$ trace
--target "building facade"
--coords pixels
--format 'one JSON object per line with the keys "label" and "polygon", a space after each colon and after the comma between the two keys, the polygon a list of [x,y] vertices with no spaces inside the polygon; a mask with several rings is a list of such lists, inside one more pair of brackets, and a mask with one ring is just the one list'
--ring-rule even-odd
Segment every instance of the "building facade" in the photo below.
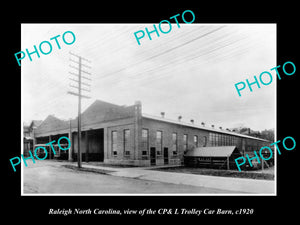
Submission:
{"label": "building facade", "polygon": [[[269,145],[269,141],[232,132],[225,130],[210,128],[203,125],[196,125],[192,122],[188,123],[166,119],[163,117],[150,116],[142,113],[142,104],[138,102],[131,106],[121,106],[97,100],[83,112],[81,117],[82,125],[81,145],[82,161],[97,161],[112,164],[119,164],[140,166],[163,165],[179,165],[183,164],[184,154],[189,150],[198,147],[223,146],[236,146],[241,155],[252,154],[254,150],[259,151],[260,147]],[[35,131],[34,144],[44,144],[54,140],[56,141],[63,136],[67,136],[71,141],[71,148],[66,152],[68,160],[77,160],[78,143],[77,122],[77,118],[73,120],[67,121],[61,120],[50,114]],[[53,158],[50,152],[49,158]]]}
{"label": "building facade", "polygon": [[29,151],[32,151],[34,147],[34,130],[43,122],[40,120],[34,120],[29,124],[31,125],[23,125],[23,155],[25,156],[29,156]]}

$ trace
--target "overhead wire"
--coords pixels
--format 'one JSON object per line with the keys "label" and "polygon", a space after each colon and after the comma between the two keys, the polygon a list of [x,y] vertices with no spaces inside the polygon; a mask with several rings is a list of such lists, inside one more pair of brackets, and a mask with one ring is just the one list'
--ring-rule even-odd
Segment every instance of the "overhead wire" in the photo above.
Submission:
{"label": "overhead wire", "polygon": [[[186,46],[222,29],[227,26],[220,26],[215,29],[197,35],[198,31],[192,29],[179,35],[179,39],[169,41],[169,44],[175,43],[178,45],[162,50],[153,48],[154,49],[148,57],[149,52],[141,51],[135,55],[141,59],[124,67],[119,68],[115,71],[95,77],[94,82],[103,81],[103,78],[110,78],[110,82],[115,81],[114,87],[120,87],[124,88],[135,85],[144,86],[149,86],[150,82],[156,81],[170,76],[173,70],[172,66],[178,66],[183,63],[191,62],[201,57],[205,56],[207,59],[218,60],[214,54],[219,50],[234,44],[237,40],[230,42],[227,41],[222,43],[223,45],[214,48],[204,53],[200,54],[204,47],[209,48],[217,43],[211,41],[208,45],[201,48],[194,49],[191,53],[187,54],[183,57],[178,58],[158,64],[154,67],[150,65],[143,67],[143,71],[137,72],[126,77],[126,80],[120,78],[120,74],[125,71],[133,68],[137,68],[137,66],[173,53],[178,49],[181,49]],[[120,35],[126,35],[131,29],[131,27],[123,27],[121,34],[112,32],[105,37],[100,39],[96,38],[95,41],[91,42],[89,40],[85,41],[83,46],[79,49],[94,52],[90,50],[96,49],[102,45],[104,49],[112,45],[108,40],[112,40]],[[47,76],[45,76],[41,79],[42,89],[53,89],[52,93],[69,85],[58,82],[47,82]],[[61,98],[61,96],[51,96],[49,101],[43,103],[42,107],[47,105],[47,109],[55,107]],[[60,60],[68,61],[67,49],[60,49],[62,54],[57,54]],[[115,47],[112,51],[107,54],[113,55],[123,51],[121,48]],[[220,52],[219,58],[226,57],[224,56],[230,57],[230,52]],[[61,72],[58,67],[51,67],[52,71],[48,73],[59,73]],[[106,54],[102,54],[97,57],[97,61],[107,57]],[[154,75],[157,71],[164,72],[158,75]],[[183,41],[187,36],[191,39]],[[177,43],[182,39],[182,43],[178,44]],[[154,76],[149,76],[150,72]],[[195,35],[192,37],[189,35],[191,34]],[[106,43],[104,47],[102,43]],[[241,48],[235,47],[239,50]],[[219,39],[225,38],[225,36]],[[111,62],[113,65],[113,60]]]}
{"label": "overhead wire", "polygon": [[[148,67],[149,69],[147,72],[146,68],[143,67],[143,71],[141,72],[136,73],[136,75],[132,75],[129,77],[133,77],[137,76],[142,73],[144,74],[148,72],[153,72],[158,69],[164,67],[169,66],[167,65],[158,65],[153,68],[153,66],[151,65]],[[197,36],[197,38],[193,38],[192,40],[189,40],[185,42],[179,46],[176,46],[176,48],[182,47],[183,46],[191,42],[192,41],[194,41],[207,35],[210,33],[214,32],[213,31],[209,31],[209,33],[205,33]],[[140,61],[137,63],[133,64],[133,65],[134,66],[143,62],[147,62],[149,58],[154,58],[154,56],[151,56],[146,59],[146,60],[144,59]],[[113,79],[114,84],[116,84],[120,82],[120,79],[117,77]],[[129,65],[127,68],[122,68],[117,72],[120,72],[124,70],[125,69],[127,69],[132,66],[132,65]],[[156,54],[155,57],[161,56],[160,55],[160,54]],[[163,53],[167,53],[165,50]],[[174,47],[173,50],[175,49]],[[215,29],[214,31],[216,31]],[[179,60],[181,60],[180,58]]]}
{"label": "overhead wire", "polygon": [[[196,37],[196,38],[189,41],[178,46],[171,49],[169,49],[166,51],[152,56],[147,58],[148,59],[144,59],[143,62],[147,61],[148,60],[159,56],[166,53],[171,51],[182,46],[187,44],[198,39],[199,38],[203,37],[203,35],[199,36],[201,37]],[[136,65],[140,63],[142,63],[140,62],[142,61],[138,62],[135,64],[133,65]],[[125,68],[121,69],[118,71],[116,72],[119,72],[123,70]],[[209,34],[210,32],[206,34],[204,34],[204,36]],[[55,86],[54,84],[52,87]],[[221,28],[216,28],[219,29]]]}
{"label": "overhead wire", "polygon": [[[199,36],[174,47],[168,49],[164,51],[154,55],[142,60],[132,64],[131,63],[130,67],[138,65],[141,63],[145,62],[154,58],[158,57],[175,50],[186,45],[195,41],[208,35],[221,29],[226,26],[222,26],[215,29]],[[105,77],[110,76],[113,74],[119,73],[120,72],[126,70],[129,66],[120,69],[116,72],[111,73],[103,75],[99,77],[100,79]]]}
{"label": "overhead wire", "polygon": [[[214,52],[222,48],[228,47],[230,45],[237,43],[237,42],[245,39],[246,38],[241,38],[237,40],[231,40],[229,43],[221,45],[221,46],[211,49],[207,52],[203,52],[202,54],[198,54],[195,56],[191,58],[192,57],[188,56],[182,60],[182,58],[179,58],[179,60],[175,60],[176,64],[173,66],[173,67],[167,64],[160,67],[156,67],[156,68],[149,71],[146,71],[140,72],[144,74],[143,75],[138,78],[142,78],[146,76],[146,82],[147,82],[161,78],[163,76],[158,77],[158,78],[154,76],[149,76],[145,75],[145,73],[149,72],[153,72],[158,69],[161,71],[162,67],[168,68],[172,71],[168,72],[170,73],[175,70],[174,67],[175,66],[177,66],[180,64],[185,63],[189,61],[193,60],[202,56],[205,56]],[[133,80],[127,80],[130,82]],[[164,77],[166,77],[165,75]],[[148,82],[147,84],[149,84]]]}

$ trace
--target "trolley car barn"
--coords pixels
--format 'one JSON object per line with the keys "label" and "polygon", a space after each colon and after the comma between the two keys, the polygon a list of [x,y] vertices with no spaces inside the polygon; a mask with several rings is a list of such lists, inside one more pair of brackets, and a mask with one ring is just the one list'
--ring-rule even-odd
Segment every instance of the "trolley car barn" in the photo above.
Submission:
{"label": "trolley car barn", "polygon": [[[254,150],[258,151],[263,146],[269,145],[270,141],[219,129],[198,125],[192,121],[188,123],[178,120],[171,120],[164,118],[164,113],[160,116],[151,116],[142,113],[142,107],[141,102],[137,101],[133,106],[121,106],[97,100],[82,113],[81,120],[81,145],[82,159],[85,161],[97,161],[112,164],[120,164],[140,166],[161,165],[180,165],[184,163],[184,154],[194,149],[195,156],[200,152],[205,152],[208,154],[199,157],[209,158],[216,162],[218,155],[212,156],[218,153],[222,160],[229,158],[229,164],[237,153],[243,155],[253,153]],[[63,136],[69,137],[71,143],[71,147],[68,151],[64,152],[64,158],[70,160],[76,160],[77,156],[78,143],[77,138],[77,118],[69,121],[59,119],[50,114],[34,131],[34,139],[33,141],[35,146],[47,143],[58,139]],[[49,159],[54,158],[49,151]],[[62,152],[58,155],[62,156]]]}

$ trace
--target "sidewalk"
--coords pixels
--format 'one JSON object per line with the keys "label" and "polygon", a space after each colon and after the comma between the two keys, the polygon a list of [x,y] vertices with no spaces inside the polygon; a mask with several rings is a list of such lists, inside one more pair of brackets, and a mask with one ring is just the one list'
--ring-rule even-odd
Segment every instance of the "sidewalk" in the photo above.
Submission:
{"label": "sidewalk", "polygon": [[149,171],[150,167],[140,167],[122,168],[83,164],[82,167],[86,169],[90,168],[91,169],[96,170],[107,171],[107,174],[114,176],[124,177],[147,180],[169,183],[176,184],[180,184],[196,186],[210,188],[214,188],[226,190],[235,191],[238,193],[261,194],[262,195],[275,195],[275,181],[269,180],[260,180],[241,178],[222,177],[190,174],[169,172],[161,171],[150,170]]}

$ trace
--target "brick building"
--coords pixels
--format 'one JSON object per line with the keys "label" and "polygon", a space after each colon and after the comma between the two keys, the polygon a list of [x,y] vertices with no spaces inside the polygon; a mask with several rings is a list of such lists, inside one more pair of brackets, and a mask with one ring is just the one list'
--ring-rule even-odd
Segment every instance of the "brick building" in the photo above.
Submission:
{"label": "brick building", "polygon": [[[83,161],[98,161],[113,164],[121,164],[141,166],[158,165],[179,165],[183,163],[183,156],[186,151],[199,147],[225,146],[235,146],[241,154],[250,153],[270,143],[269,141],[253,137],[224,130],[207,127],[203,125],[197,125],[192,121],[188,123],[168,119],[164,118],[164,113],[160,116],[151,116],[142,113],[142,107],[140,101],[131,106],[121,106],[97,100],[82,113],[82,134],[81,149]],[[63,136],[67,136],[71,141],[71,148],[66,152],[68,160],[76,160],[78,147],[77,136],[77,118],[69,121],[61,120],[50,114],[34,132],[34,144],[40,146],[51,141],[56,140]],[[49,152],[48,158],[54,158],[53,153]]]}

